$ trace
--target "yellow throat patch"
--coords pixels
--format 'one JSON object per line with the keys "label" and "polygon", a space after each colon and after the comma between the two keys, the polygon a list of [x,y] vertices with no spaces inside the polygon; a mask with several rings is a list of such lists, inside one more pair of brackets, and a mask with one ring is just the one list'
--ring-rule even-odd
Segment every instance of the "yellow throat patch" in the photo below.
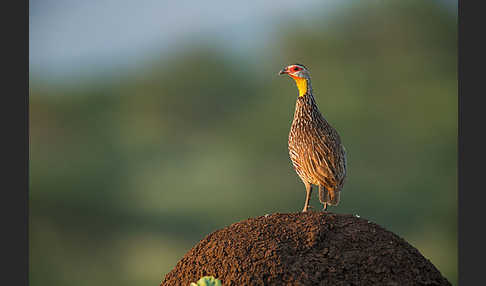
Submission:
{"label": "yellow throat patch", "polygon": [[301,97],[305,95],[307,91],[307,80],[304,78],[297,77],[293,77],[294,81],[295,80],[297,87],[299,91],[299,97]]}

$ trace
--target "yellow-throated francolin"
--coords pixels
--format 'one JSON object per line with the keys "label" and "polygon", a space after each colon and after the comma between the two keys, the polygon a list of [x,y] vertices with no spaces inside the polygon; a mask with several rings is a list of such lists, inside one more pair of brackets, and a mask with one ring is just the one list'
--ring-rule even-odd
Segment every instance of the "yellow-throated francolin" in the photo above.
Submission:
{"label": "yellow-throated francolin", "polygon": [[312,191],[312,185],[318,186],[319,192],[319,199],[323,206],[323,210],[327,210],[327,205],[337,205],[339,202],[340,194],[346,175],[346,154],[345,149],[337,132],[326,120],[320,112],[314,98],[311,83],[310,74],[307,68],[300,64],[294,64],[286,67],[280,71],[279,75],[286,74],[295,80],[299,93],[296,104],[294,116],[289,135],[288,143],[289,155],[295,170],[305,186],[306,190],[306,197],[303,212],[307,211],[309,207],[309,203]]}

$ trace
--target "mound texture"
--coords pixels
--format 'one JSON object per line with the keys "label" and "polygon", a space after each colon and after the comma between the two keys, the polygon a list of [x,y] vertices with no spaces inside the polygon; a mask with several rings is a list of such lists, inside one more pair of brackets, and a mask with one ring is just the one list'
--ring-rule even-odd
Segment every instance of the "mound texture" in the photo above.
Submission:
{"label": "mound texture", "polygon": [[418,250],[396,235],[372,222],[350,215],[316,212],[275,214],[253,218],[230,225],[209,235],[192,248],[165,277],[161,285],[165,286],[182,285],[186,286],[203,276],[210,275],[220,279],[224,286],[237,285],[411,285],[451,285],[440,273],[432,263],[421,255]]}

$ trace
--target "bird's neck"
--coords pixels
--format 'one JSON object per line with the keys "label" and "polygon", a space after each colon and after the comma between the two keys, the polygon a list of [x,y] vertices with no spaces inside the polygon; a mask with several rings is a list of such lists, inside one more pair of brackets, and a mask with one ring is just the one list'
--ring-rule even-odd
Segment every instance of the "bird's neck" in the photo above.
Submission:
{"label": "bird's neck", "polygon": [[302,105],[310,105],[314,106],[316,105],[314,97],[310,78],[299,78],[295,77],[294,79],[296,83],[297,87],[299,91],[298,102]]}
{"label": "bird's neck", "polygon": [[311,86],[310,79],[298,79],[302,81],[299,81],[296,79],[297,86],[299,90],[299,96],[297,99],[296,107],[294,115],[294,119],[298,118],[308,117],[310,121],[314,113],[320,113],[313,95],[312,87]]}
{"label": "bird's neck", "polygon": [[293,77],[296,83],[297,87],[299,91],[299,97],[302,97],[306,95],[307,94],[312,94],[312,88],[311,83],[309,78],[307,78]]}

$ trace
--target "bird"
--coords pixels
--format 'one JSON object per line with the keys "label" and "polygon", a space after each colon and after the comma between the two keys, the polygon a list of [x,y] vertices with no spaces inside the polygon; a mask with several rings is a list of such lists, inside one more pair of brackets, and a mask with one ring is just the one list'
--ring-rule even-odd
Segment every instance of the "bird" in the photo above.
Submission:
{"label": "bird", "polygon": [[340,201],[340,193],[343,187],[346,176],[346,151],[343,145],[339,134],[329,123],[321,113],[315,100],[311,83],[310,71],[303,65],[297,63],[287,66],[280,70],[279,75],[287,75],[293,79],[297,85],[298,93],[293,120],[291,124],[288,140],[288,146],[289,156],[294,169],[305,186],[306,192],[305,203],[302,212],[307,212],[310,207],[309,202],[311,197],[313,184],[318,187],[319,195],[319,200],[323,207],[324,213],[327,209],[328,205],[337,206]]}

